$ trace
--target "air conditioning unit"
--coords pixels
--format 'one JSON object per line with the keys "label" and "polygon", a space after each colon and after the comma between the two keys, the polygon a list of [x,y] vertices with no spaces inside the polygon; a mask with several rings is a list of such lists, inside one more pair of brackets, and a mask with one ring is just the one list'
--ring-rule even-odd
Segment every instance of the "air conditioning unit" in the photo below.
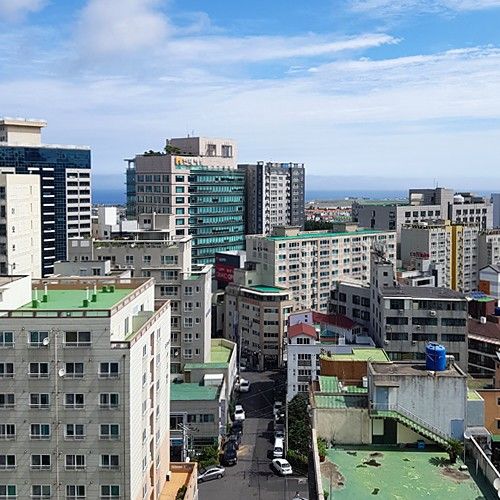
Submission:
{"label": "air conditioning unit", "polygon": [[390,341],[389,343],[389,340],[385,339],[384,341],[384,345],[389,345]]}
{"label": "air conditioning unit", "polygon": [[431,317],[435,317],[437,314],[435,310],[431,310],[430,309],[429,314]]}

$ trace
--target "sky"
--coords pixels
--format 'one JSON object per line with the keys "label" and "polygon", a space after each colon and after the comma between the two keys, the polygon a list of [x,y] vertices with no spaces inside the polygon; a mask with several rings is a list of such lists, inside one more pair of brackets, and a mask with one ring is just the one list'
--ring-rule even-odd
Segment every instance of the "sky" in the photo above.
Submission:
{"label": "sky", "polygon": [[438,183],[462,189],[500,190],[500,0],[253,0],[249,2],[227,0],[0,0],[0,116],[18,116],[45,119],[44,143],[84,144],[92,148],[94,186],[113,188],[124,184],[124,159],[150,149],[162,149],[166,138],[193,135],[233,138],[237,143],[241,163],[260,161],[305,162],[311,189],[334,189],[407,188],[409,181],[426,187]]}

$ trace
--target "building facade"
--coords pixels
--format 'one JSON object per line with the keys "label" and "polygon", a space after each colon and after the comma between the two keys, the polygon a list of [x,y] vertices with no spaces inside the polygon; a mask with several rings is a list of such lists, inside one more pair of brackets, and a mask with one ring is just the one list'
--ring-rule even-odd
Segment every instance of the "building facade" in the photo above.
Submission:
{"label": "building facade", "polygon": [[305,171],[304,164],[296,163],[285,163],[259,162],[255,164],[238,165],[238,169],[245,173],[245,189],[246,209],[245,218],[246,234],[269,234],[275,226],[298,226],[304,229],[305,215],[304,205],[305,191]]}
{"label": "building facade", "polygon": [[347,277],[364,282],[369,281],[370,271],[370,251],[374,245],[384,246],[389,259],[395,263],[396,253],[396,232],[359,229],[355,226],[346,226],[344,232],[301,232],[299,228],[275,228],[271,236],[247,236],[247,260],[259,263],[262,267],[262,280],[260,284],[287,288],[295,304],[294,309],[299,310],[309,309],[326,312],[331,289],[336,282]]}
{"label": "building facade", "polygon": [[181,236],[193,235],[192,259],[194,264],[214,264],[215,253],[231,250],[242,250],[244,246],[244,195],[245,175],[236,168],[236,145],[233,141],[195,137],[168,140],[166,149],[167,153],[151,152],[136,156],[133,162],[129,160],[129,166],[127,172],[128,214],[136,217],[141,214],[161,213],[175,215],[175,235]]}
{"label": "building facade", "polygon": [[0,426],[1,456],[3,483],[8,483],[6,498],[103,498],[158,499],[169,471],[169,414],[170,306],[168,302],[155,312],[154,303],[154,284],[152,279],[54,279],[31,282],[29,277],[2,277],[3,294],[0,302],[2,355],[0,364],[2,420]]}
{"label": "building facade", "polygon": [[15,174],[0,174],[0,275],[6,275],[11,274],[30,275],[35,278],[40,278],[42,274],[41,263],[41,228],[40,205],[40,184],[38,176]]}
{"label": "building facade", "polygon": [[493,209],[489,200],[471,193],[455,193],[452,189],[437,188],[433,189],[409,189],[409,204],[399,203],[353,203],[352,210],[353,219],[362,227],[383,230],[395,230],[399,233],[402,225],[438,219],[448,219],[455,223],[473,224],[482,229],[488,229],[493,227]]}
{"label": "building facade", "polygon": [[41,144],[41,129],[47,122],[16,119],[1,119],[0,124],[0,171],[36,175],[40,178],[41,241],[42,245],[41,267],[43,276],[53,273],[53,265],[56,260],[65,260],[67,256],[67,238],[88,236],[91,232],[91,182],[90,171],[91,167],[90,148],[76,146],[46,145]]}

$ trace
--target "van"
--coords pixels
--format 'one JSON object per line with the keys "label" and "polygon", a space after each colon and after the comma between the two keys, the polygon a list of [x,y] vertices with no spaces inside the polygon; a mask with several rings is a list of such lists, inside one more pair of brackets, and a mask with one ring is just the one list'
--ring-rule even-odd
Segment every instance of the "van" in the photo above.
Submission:
{"label": "van", "polygon": [[275,440],[273,452],[273,457],[276,458],[283,458],[284,451],[283,438],[279,437],[278,436]]}

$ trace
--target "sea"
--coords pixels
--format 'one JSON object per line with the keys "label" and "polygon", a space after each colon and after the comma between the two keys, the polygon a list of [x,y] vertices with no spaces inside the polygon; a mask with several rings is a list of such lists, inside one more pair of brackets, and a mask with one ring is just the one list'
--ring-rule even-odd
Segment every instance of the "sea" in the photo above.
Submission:
{"label": "sea", "polygon": [[[406,190],[358,190],[354,189],[352,190],[306,190],[306,201],[342,200],[348,198],[374,199],[379,200],[384,200],[405,199],[408,195]],[[126,197],[124,189],[120,186],[119,188],[106,188],[94,187],[93,192],[93,203],[97,204],[116,205],[124,205],[126,202]]]}

